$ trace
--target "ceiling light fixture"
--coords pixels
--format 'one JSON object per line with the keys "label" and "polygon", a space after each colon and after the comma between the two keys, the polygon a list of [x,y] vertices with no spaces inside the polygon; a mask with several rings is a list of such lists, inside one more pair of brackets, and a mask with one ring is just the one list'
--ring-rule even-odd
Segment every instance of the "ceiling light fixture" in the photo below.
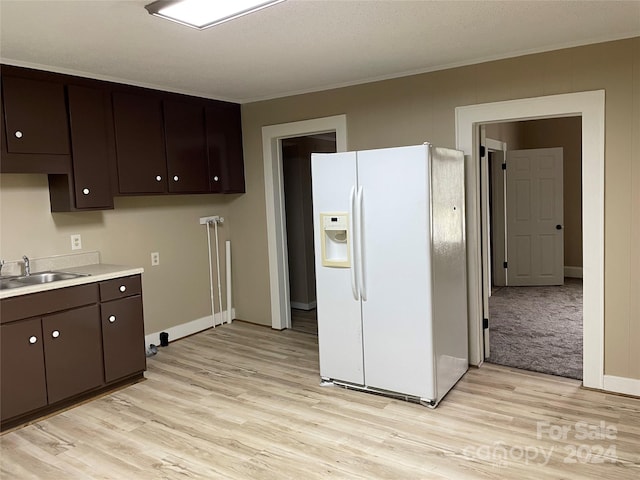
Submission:
{"label": "ceiling light fixture", "polygon": [[167,19],[200,30],[249,14],[284,1],[285,0],[274,0],[268,1],[258,0],[157,0],[144,7],[152,15]]}

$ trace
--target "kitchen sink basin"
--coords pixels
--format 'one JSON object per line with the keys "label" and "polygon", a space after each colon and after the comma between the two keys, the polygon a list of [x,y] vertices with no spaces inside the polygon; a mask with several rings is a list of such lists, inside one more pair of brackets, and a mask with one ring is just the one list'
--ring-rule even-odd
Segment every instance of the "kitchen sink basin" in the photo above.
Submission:
{"label": "kitchen sink basin", "polygon": [[73,273],[49,271],[51,272],[41,272],[23,276],[5,278],[0,280],[0,290],[23,287],[29,285],[34,285],[45,284],[53,282],[72,279],[86,276],[90,276],[87,274],[79,274]]}

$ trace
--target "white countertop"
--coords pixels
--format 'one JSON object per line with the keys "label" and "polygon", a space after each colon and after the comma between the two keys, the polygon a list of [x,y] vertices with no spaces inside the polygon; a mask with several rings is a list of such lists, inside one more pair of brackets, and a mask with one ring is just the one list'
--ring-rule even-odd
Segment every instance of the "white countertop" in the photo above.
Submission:
{"label": "white countertop", "polygon": [[[80,285],[91,283],[143,273],[144,269],[140,267],[133,267],[118,265],[97,263],[60,269],[55,270],[71,273],[75,273],[89,275],[72,279],[34,285],[26,285],[22,287],[0,290],[0,299],[7,298],[33,293]],[[31,272],[35,274],[39,272]]]}

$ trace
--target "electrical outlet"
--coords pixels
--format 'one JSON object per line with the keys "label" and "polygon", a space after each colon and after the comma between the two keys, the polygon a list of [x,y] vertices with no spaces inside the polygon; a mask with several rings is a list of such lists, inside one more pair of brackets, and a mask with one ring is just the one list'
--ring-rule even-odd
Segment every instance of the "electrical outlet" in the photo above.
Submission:
{"label": "electrical outlet", "polygon": [[160,264],[160,261],[159,252],[152,252],[151,255],[151,264],[152,266],[156,266]]}
{"label": "electrical outlet", "polygon": [[71,249],[74,250],[78,250],[82,249],[82,245],[81,236],[80,234],[73,234],[75,235],[71,235]]}

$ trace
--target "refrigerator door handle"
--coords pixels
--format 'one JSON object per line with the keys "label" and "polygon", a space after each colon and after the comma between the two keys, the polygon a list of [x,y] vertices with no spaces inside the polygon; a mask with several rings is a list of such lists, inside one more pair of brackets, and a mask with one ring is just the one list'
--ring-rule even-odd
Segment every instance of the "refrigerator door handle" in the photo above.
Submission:
{"label": "refrigerator door handle", "polygon": [[356,275],[356,239],[354,227],[355,223],[354,217],[356,208],[355,203],[355,192],[356,194],[355,186],[352,186],[350,193],[350,202],[349,206],[350,210],[349,221],[349,226],[352,238],[350,240],[350,253],[352,260],[352,264],[350,269],[351,273],[351,284],[353,296],[356,301],[359,301],[359,294]]}
{"label": "refrigerator door handle", "polygon": [[363,199],[364,191],[361,185],[358,190],[357,198],[358,222],[358,259],[359,277],[360,295],[363,301],[367,301],[366,278],[366,274],[364,260],[365,255],[364,240],[364,227],[363,204]]}

